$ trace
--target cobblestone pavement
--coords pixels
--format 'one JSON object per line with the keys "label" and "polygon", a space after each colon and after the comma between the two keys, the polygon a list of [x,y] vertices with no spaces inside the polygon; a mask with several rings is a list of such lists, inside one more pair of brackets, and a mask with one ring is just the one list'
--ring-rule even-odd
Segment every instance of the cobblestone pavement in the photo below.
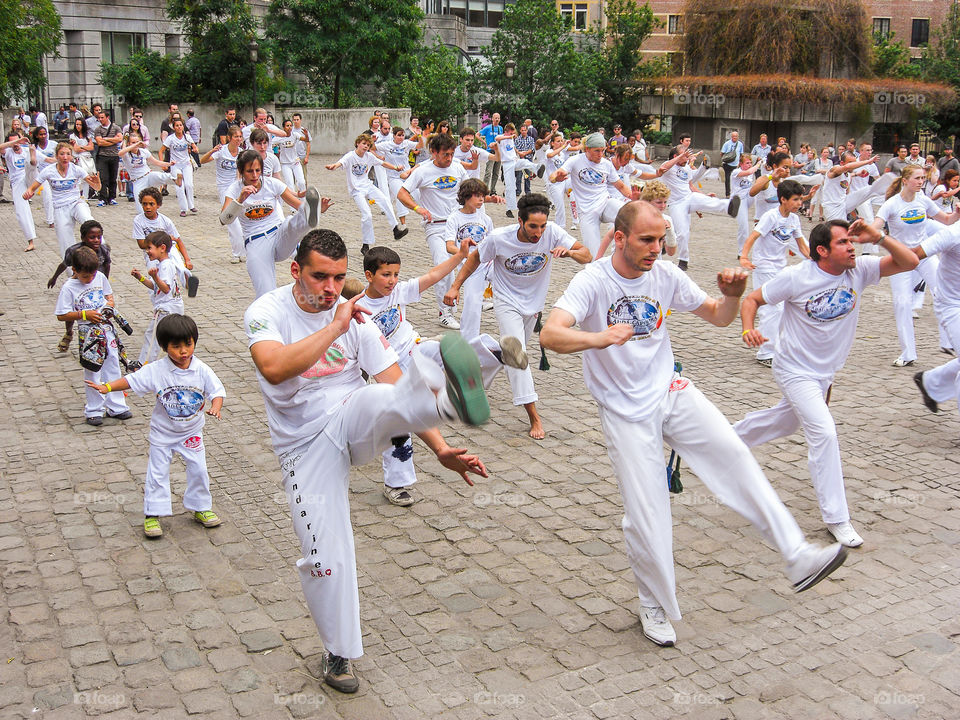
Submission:
{"label": "cobblestone pavement", "polygon": [[[86,427],[76,349],[61,355],[54,348],[63,330],[52,316],[56,292],[44,287],[57,262],[55,237],[35,201],[39,250],[25,255],[11,205],[0,206],[5,227],[0,288],[0,409],[7,420],[0,430],[0,648],[0,718],[152,717],[359,718],[701,718],[956,718],[960,689],[958,416],[952,405],[935,417],[922,406],[908,369],[890,367],[898,353],[888,284],[866,291],[857,342],[833,392],[853,520],[867,541],[832,578],[800,597],[793,594],[775,554],[741,518],[719,504],[686,469],[684,493],[672,499],[679,598],[684,614],[677,648],[658,649],[642,636],[620,525],[621,503],[605,452],[596,408],[583,385],[579,357],[550,356],[550,371],[535,373],[548,438],[531,441],[504,378],[491,391],[492,421],[481,429],[445,429],[448,439],[480,452],[492,475],[472,488],[443,470],[422,446],[417,455],[422,501],[406,510],[384,500],[379,462],[354,469],[351,482],[366,653],[355,665],[362,683],[358,696],[341,696],[316,680],[321,648],[294,571],[298,552],[240,319],[253,294],[243,265],[229,265],[226,236],[216,221],[212,168],[198,173],[200,216],[180,219],[173,195],[164,204],[191,250],[202,285],[186,309],[200,324],[199,356],[213,367],[228,389],[222,421],[209,420],[205,437],[215,505],[225,523],[205,531],[182,511],[183,467],[174,463],[175,514],[157,542],[142,536],[142,493],[150,399],[130,397],[134,420]],[[739,324],[720,330],[688,315],[670,317],[674,347],[688,374],[732,421],[779,398],[770,374],[739,344]],[[810,482],[801,435],[756,450],[775,487],[811,538],[827,542]],[[129,233],[134,205],[92,209],[113,249],[116,302],[135,327],[134,354],[151,305],[128,271],[141,260]],[[694,219],[692,277],[715,293],[714,270],[734,263],[735,223],[724,216]],[[337,202],[322,221],[349,240],[351,271],[360,274],[357,210],[345,195],[343,174],[325,173],[315,157],[309,172]],[[929,301],[917,323],[921,369],[942,363]],[[399,244],[406,278],[428,268],[423,235],[417,227]],[[409,309],[412,322],[424,335],[437,333],[431,299]],[[557,263],[548,303],[552,303],[576,269],[570,261]],[[501,205],[490,210],[497,225],[506,222]],[[495,319],[487,312],[483,330],[496,334]],[[378,215],[378,238],[390,232]]]}

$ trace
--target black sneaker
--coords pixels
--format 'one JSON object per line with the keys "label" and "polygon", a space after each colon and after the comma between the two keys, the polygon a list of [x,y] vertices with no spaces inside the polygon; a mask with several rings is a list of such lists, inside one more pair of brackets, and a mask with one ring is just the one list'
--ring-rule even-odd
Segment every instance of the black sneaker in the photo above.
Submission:
{"label": "black sneaker", "polygon": [[129,420],[134,416],[130,410],[125,411],[117,414],[106,413],[108,417],[120,420]]}
{"label": "black sneaker", "polygon": [[680,260],[679,259],[678,264],[679,269],[685,272],[688,270],[688,261],[684,260]]}
{"label": "black sneaker", "polygon": [[727,212],[729,216],[735,218],[737,217],[741,202],[740,196],[736,195],[731,198],[728,204]]}
{"label": "black sneaker", "polygon": [[506,217],[513,218],[514,218],[514,215],[512,211],[508,209],[505,214],[506,214]]}
{"label": "black sneaker", "polygon": [[537,171],[537,177],[542,179],[545,173],[545,168],[542,164]]}
{"label": "black sneaker", "polygon": [[932,413],[939,413],[938,403],[926,392],[923,382],[923,372],[916,372],[913,377],[914,381],[921,393],[924,404]]}
{"label": "black sneaker", "polygon": [[402,228],[398,225],[393,228],[393,235],[396,240],[398,240],[402,238],[408,234],[409,230],[408,228]]}
{"label": "black sneaker", "polygon": [[324,682],[333,689],[343,693],[355,693],[359,688],[359,682],[351,668],[349,659],[328,653],[324,653],[321,670]]}
{"label": "black sneaker", "polygon": [[91,417],[86,417],[85,422],[89,425],[97,427],[101,426],[103,423],[103,418],[99,416],[93,416]]}
{"label": "black sneaker", "polygon": [[369,250],[369,244],[365,243],[363,243],[360,251],[362,256],[365,256]]}
{"label": "black sneaker", "polygon": [[199,279],[196,275],[192,275],[187,278],[188,297],[194,297],[197,295],[199,284]]}

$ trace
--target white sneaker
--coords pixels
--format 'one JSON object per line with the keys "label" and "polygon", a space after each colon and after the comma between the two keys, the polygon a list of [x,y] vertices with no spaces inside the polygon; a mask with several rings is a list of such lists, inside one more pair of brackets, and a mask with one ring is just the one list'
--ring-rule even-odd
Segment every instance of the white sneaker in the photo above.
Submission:
{"label": "white sneaker", "polygon": [[493,309],[494,305],[493,301],[489,300],[482,301],[482,311],[489,311]]}
{"label": "white sneaker", "polygon": [[438,319],[438,324],[442,327],[453,330],[460,330],[460,324],[452,314],[441,314]]}
{"label": "white sneaker", "polygon": [[240,264],[242,259],[238,256],[232,256],[231,260],[231,264]]}
{"label": "white sneaker", "polygon": [[641,606],[639,615],[644,635],[659,646],[673,646],[676,641],[676,634],[672,625],[666,617],[662,606],[652,607]]}
{"label": "white sneaker", "polygon": [[847,547],[860,547],[863,543],[863,539],[854,529],[850,521],[839,523],[827,524],[827,528],[839,543]]}
{"label": "white sneaker", "polygon": [[905,367],[914,365],[915,360],[904,360],[902,356],[900,356],[891,364],[895,367]]}
{"label": "white sneaker", "polygon": [[825,548],[805,542],[801,549],[787,566],[786,573],[793,585],[796,592],[801,592],[815,585],[843,564],[847,554],[846,548],[839,542]]}
{"label": "white sneaker", "polygon": [[914,309],[913,311],[912,309],[912,317],[914,320],[919,319],[920,315],[918,310]]}

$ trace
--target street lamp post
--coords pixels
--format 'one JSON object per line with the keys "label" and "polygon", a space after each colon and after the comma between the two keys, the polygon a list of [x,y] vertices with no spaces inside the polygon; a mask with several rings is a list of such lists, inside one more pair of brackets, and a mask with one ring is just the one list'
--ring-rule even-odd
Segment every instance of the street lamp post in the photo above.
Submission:
{"label": "street lamp post", "polygon": [[[511,97],[511,89],[512,79],[514,75],[516,63],[512,59],[505,62],[505,74],[507,82],[507,102],[510,103]],[[504,114],[508,117],[507,113]]]}
{"label": "street lamp post", "polygon": [[255,38],[250,41],[248,46],[249,54],[253,69],[253,111],[255,112],[258,105],[257,88],[257,71],[256,67],[258,60],[258,53],[259,47]]}

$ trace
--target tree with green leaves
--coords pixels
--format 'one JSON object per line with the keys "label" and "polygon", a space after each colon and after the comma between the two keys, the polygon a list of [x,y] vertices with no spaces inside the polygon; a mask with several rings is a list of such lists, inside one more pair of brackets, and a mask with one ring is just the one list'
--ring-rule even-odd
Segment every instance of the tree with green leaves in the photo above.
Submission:
{"label": "tree with green leaves", "polygon": [[875,33],[874,38],[872,66],[873,73],[878,77],[903,78],[920,78],[924,72],[921,64],[912,62],[910,52],[901,40],[895,40],[895,32]]}
{"label": "tree with green leaves", "polygon": [[[952,86],[960,97],[960,10],[956,3],[951,3],[945,22],[936,31],[936,41],[928,46],[923,53],[923,61],[924,71],[927,79]],[[927,126],[944,137],[960,134],[960,102],[956,102],[927,114]]]}
{"label": "tree with green leaves", "polygon": [[339,107],[343,90],[354,91],[364,85],[392,77],[400,60],[419,46],[423,13],[415,0],[272,0],[264,23],[271,52],[284,69],[302,74],[314,83],[314,91],[332,85],[333,108]]}
{"label": "tree with green leaves", "polygon": [[[122,98],[124,104],[141,106],[168,103],[173,98],[177,98],[181,68],[176,58],[154,51],[138,50],[132,53],[128,61],[120,63],[105,63],[101,65],[100,82],[110,94]],[[181,98],[188,101],[193,98]]]}
{"label": "tree with green leaves", "polygon": [[0,0],[0,17],[4,17],[0,29],[0,99],[5,104],[18,99],[36,98],[47,82],[43,62],[44,55],[56,54],[61,38],[61,20],[51,0],[32,0],[25,2],[18,0]]}
{"label": "tree with green leaves", "polygon": [[467,90],[468,74],[466,69],[459,61],[457,53],[443,44],[439,38],[435,38],[434,44],[425,51],[408,56],[402,66],[402,71],[392,80],[388,81],[385,102],[398,107],[409,106],[414,114],[422,118],[445,119],[451,120],[465,114],[467,109]]}

